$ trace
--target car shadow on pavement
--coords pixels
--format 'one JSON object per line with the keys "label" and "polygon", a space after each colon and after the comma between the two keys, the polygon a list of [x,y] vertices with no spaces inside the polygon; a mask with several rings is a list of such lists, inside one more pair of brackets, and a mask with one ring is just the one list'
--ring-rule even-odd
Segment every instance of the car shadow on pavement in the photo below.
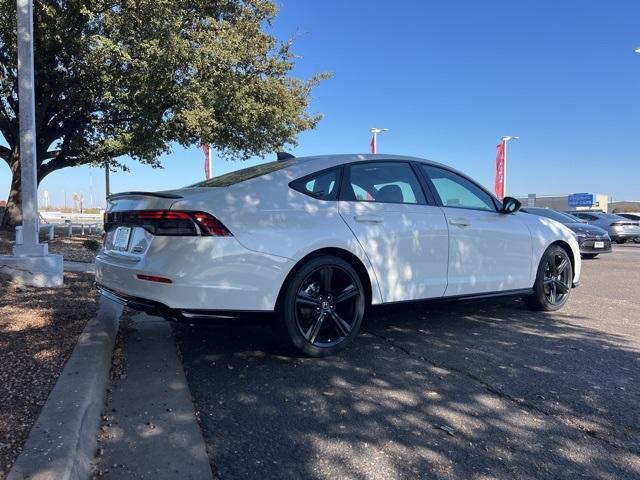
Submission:
{"label": "car shadow on pavement", "polygon": [[581,325],[583,316],[530,312],[515,300],[500,301],[409,305],[375,310],[366,320],[364,330],[353,346],[338,356],[322,359],[297,358],[284,351],[266,325],[228,322],[211,326],[176,325],[176,334],[213,468],[224,478],[538,478],[636,478],[640,475],[639,390],[639,353],[623,335],[613,335]]}

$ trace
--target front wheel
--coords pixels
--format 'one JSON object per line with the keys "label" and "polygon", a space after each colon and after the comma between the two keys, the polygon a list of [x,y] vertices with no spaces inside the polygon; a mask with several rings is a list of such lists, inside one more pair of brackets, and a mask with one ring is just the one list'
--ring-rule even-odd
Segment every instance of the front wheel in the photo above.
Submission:
{"label": "front wheel", "polygon": [[281,308],[281,318],[277,320],[277,327],[290,345],[303,354],[313,357],[321,357],[335,354],[349,345],[358,333],[361,325],[365,309],[365,297],[362,282],[358,274],[350,264],[339,257],[324,255],[313,258],[305,264],[295,273],[286,287]]}
{"label": "front wheel", "polygon": [[562,308],[569,298],[573,280],[573,274],[571,261],[566,251],[561,247],[557,245],[552,245],[546,251],[542,258],[538,268],[536,279],[534,286],[534,293],[524,299],[527,305],[532,309],[546,311],[554,311]]}

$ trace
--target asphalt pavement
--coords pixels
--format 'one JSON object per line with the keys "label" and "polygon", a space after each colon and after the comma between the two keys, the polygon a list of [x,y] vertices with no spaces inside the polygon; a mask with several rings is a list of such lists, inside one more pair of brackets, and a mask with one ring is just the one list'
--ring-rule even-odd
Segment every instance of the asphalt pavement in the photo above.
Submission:
{"label": "asphalt pavement", "polygon": [[424,304],[378,309],[365,320],[364,331],[351,348],[339,356],[325,359],[298,358],[282,349],[265,323],[230,321],[209,326],[176,326],[175,333],[215,477],[226,479],[316,478],[321,479],[440,478],[480,479],[497,478],[539,479],[590,478],[640,479],[640,245],[616,246],[614,253],[583,262],[583,287],[573,290],[569,303],[562,311],[552,314],[531,312],[518,300],[507,299],[477,302]]}

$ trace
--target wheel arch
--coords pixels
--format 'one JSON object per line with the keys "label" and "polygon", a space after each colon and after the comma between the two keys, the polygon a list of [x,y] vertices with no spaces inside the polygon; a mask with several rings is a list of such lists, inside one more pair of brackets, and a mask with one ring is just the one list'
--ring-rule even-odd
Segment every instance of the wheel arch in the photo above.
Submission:
{"label": "wheel arch", "polygon": [[575,260],[574,255],[574,254],[572,249],[568,243],[566,241],[562,240],[558,240],[549,245],[557,245],[564,249],[567,254],[569,257],[571,263],[572,269],[572,274],[575,279],[576,272],[575,267],[576,258]]}
{"label": "wheel arch", "polygon": [[373,295],[371,279],[367,270],[361,259],[351,252],[342,248],[332,247],[327,247],[316,250],[306,255],[298,261],[289,272],[281,286],[277,298],[275,308],[276,311],[280,310],[285,291],[292,277],[306,262],[315,257],[323,255],[332,255],[341,258],[349,263],[356,271],[363,285],[365,293],[365,308],[368,310],[371,306]]}

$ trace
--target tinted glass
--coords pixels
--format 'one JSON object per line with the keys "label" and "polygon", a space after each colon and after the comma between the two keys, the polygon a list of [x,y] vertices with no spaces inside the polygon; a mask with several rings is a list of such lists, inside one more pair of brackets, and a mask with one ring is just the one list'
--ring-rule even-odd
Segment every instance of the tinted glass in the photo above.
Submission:
{"label": "tinted glass", "polygon": [[363,163],[353,164],[348,167],[349,184],[345,190],[345,200],[366,201],[385,203],[406,203],[410,204],[425,203],[423,192],[417,178],[409,164],[400,162],[377,162],[373,163]]}
{"label": "tinted glass", "polygon": [[291,188],[312,197],[324,200],[333,200],[336,198],[337,180],[337,169],[333,169],[328,171],[320,172],[314,175],[305,177],[290,184]]}
{"label": "tinted glass", "polygon": [[591,214],[581,213],[574,213],[571,215],[574,215],[580,218],[591,221],[597,220],[599,218],[596,216]]}
{"label": "tinted glass", "polygon": [[447,170],[428,165],[422,165],[422,167],[434,186],[443,206],[447,207],[451,207],[475,209],[495,211],[495,206],[490,195],[472,182],[461,176]]}
{"label": "tinted glass", "polygon": [[236,184],[241,182],[277,171],[285,168],[293,164],[296,160],[292,160],[282,161],[270,162],[224,174],[190,186],[193,187],[224,187]]}

